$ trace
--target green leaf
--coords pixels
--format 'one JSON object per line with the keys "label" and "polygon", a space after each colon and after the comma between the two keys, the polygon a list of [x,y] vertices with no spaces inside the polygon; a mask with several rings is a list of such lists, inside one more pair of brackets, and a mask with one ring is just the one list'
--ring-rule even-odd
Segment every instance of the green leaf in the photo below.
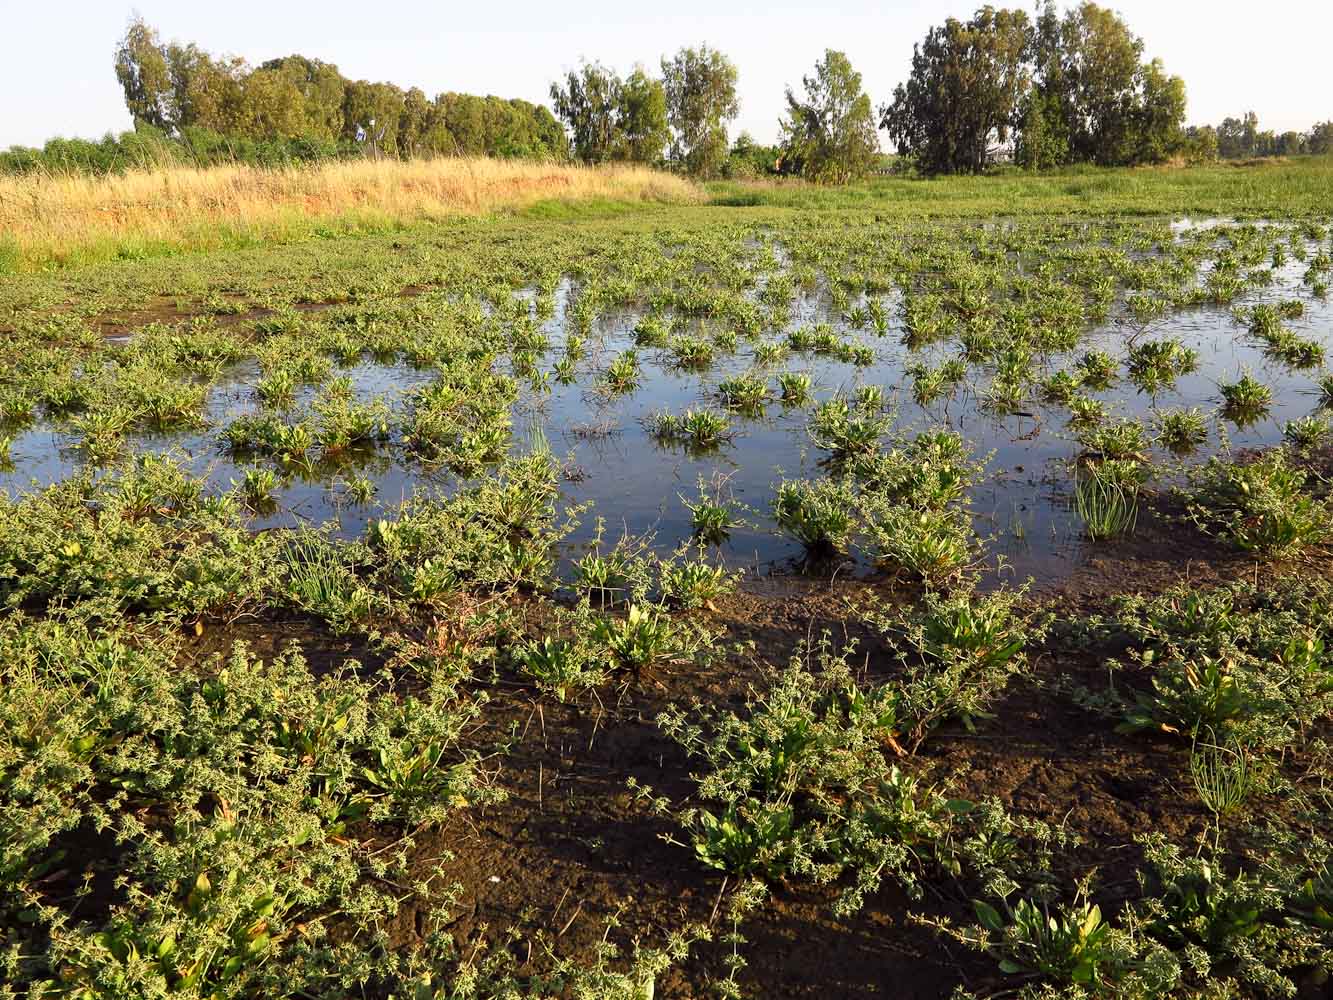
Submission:
{"label": "green leaf", "polygon": [[977,900],[973,904],[978,919],[987,929],[998,932],[1004,928],[1004,922],[996,909],[983,901]]}

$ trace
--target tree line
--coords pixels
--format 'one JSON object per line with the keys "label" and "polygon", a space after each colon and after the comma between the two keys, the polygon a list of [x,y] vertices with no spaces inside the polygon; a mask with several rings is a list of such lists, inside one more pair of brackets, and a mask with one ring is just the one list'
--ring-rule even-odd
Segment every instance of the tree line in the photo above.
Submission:
{"label": "tree line", "polygon": [[999,156],[1009,156],[1022,167],[1044,169],[1078,163],[1119,166],[1161,162],[1184,150],[1185,82],[1167,73],[1160,60],[1144,60],[1144,43],[1115,12],[1087,1],[1061,14],[1049,0],[1032,19],[1023,10],[983,7],[968,22],[951,18],[933,28],[914,50],[911,77],[896,88],[892,101],[881,109],[881,124],[902,153],[930,173],[981,172]]}
{"label": "tree line", "polygon": [[1203,126],[1187,130],[1188,138],[1207,154],[1205,158],[1241,159],[1279,157],[1303,155],[1327,155],[1333,152],[1333,120],[1318,123],[1306,132],[1294,130],[1278,133],[1272,130],[1260,130],[1258,115],[1251,111],[1239,117],[1227,117],[1218,126]]}
{"label": "tree line", "polygon": [[195,44],[163,43],[156,31],[136,16],[115,51],[115,71],[136,130],[98,142],[56,139],[40,150],[17,147],[0,154],[0,169],[77,168],[104,171],[171,162],[213,163],[231,161],[267,163],[371,155],[402,158],[455,154],[566,160],[569,140],[548,107],[521,100],[447,92],[429,98],[420,88],[345,78],[335,65],[298,54],[274,59],[253,67],[242,59],[214,56]]}
{"label": "tree line", "polygon": [[1088,0],[1063,12],[1048,0],[1031,17],[1025,10],[983,7],[967,20],[952,18],[930,28],[914,49],[910,74],[877,109],[845,54],[828,48],[798,89],[789,86],[777,144],[761,145],[744,132],[732,142],[728,129],[739,113],[737,68],[724,54],[704,44],[661,58],[657,74],[637,65],[626,76],[599,62],[584,62],[550,85],[551,108],[521,100],[446,92],[430,98],[420,88],[345,78],[333,64],[295,54],[254,65],[177,42],[164,43],[151,27],[135,16],[115,52],[115,70],[136,130],[97,141],[53,140],[40,150],[16,147],[0,154],[0,171],[71,167],[101,171],[168,162],[283,162],[367,155],[401,157],[466,155],[638,163],[671,168],[699,177],[795,174],[820,182],[843,183],[885,166],[878,133],[884,129],[900,156],[896,166],[927,174],[980,172],[1004,160],[1035,171],[1085,163],[1107,166],[1330,152],[1333,122],[1280,135],[1260,130],[1253,112],[1215,127],[1185,128],[1186,85],[1157,59],[1145,58],[1145,44],[1117,13]]}
{"label": "tree line", "polygon": [[880,151],[871,101],[862,88],[861,78],[841,51],[827,50],[812,75],[803,78],[803,95],[787,89],[787,112],[780,123],[781,138],[777,146],[758,145],[745,133],[729,144],[728,125],[738,114],[737,69],[725,55],[704,45],[684,48],[660,62],[661,76],[652,76],[640,65],[624,77],[599,62],[586,62],[551,85],[552,105],[571,136],[571,155],[587,163],[626,160],[673,167],[697,176],[748,176],[759,173],[797,173],[820,181],[840,182],[866,174]]}

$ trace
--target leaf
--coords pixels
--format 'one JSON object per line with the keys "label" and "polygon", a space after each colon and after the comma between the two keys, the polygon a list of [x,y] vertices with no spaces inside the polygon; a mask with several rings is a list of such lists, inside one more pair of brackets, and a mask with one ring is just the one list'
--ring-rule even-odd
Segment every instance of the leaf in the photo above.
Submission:
{"label": "leaf", "polygon": [[987,929],[998,932],[1004,928],[1004,922],[996,909],[983,901],[977,900],[973,904],[978,919]]}
{"label": "leaf", "polygon": [[1084,937],[1090,936],[1101,923],[1101,916],[1099,906],[1093,905],[1088,911],[1083,921],[1082,928],[1082,933]]}

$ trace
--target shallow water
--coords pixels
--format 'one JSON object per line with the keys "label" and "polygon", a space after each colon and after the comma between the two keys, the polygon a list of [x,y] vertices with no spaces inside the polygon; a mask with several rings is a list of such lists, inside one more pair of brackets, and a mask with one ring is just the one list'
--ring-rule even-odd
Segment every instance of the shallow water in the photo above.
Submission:
{"label": "shallow water", "polygon": [[[681,498],[696,499],[699,480],[724,479],[732,497],[751,508],[750,525],[733,532],[720,551],[731,565],[766,572],[790,569],[802,555],[801,545],[778,534],[768,514],[776,479],[820,476],[825,455],[813,446],[806,427],[815,402],[868,383],[882,386],[896,407],[896,428],[905,432],[943,424],[961,433],[979,456],[989,456],[987,477],[971,494],[976,524],[991,560],[1002,556],[1018,578],[1059,579],[1090,551],[1073,510],[1071,463],[1079,451],[1062,405],[1031,400],[1022,414],[998,417],[984,410],[967,384],[953,398],[922,409],[911,398],[907,364],[939,361],[957,352],[949,341],[911,352],[901,342],[901,319],[896,315],[887,336],[850,329],[819,292],[798,299],[787,328],[766,334],[765,340],[782,340],[788,331],[820,321],[875,352],[875,364],[860,368],[823,356],[793,354],[768,370],[771,376],[784,369],[809,371],[816,385],[812,403],[796,409],[771,401],[761,415],[730,417],[737,436],[709,454],[657,443],[643,424],[656,411],[718,406],[716,390],[721,379],[753,368],[753,344],[743,341],[733,355],[719,351],[711,367],[698,373],[674,368],[668,352],[640,349],[642,380],[637,390],[612,399],[595,387],[606,361],[632,346],[637,313],[624,311],[598,318],[576,381],[538,394],[525,386],[513,410],[513,451],[520,452],[543,440],[568,464],[562,490],[569,503],[594,505],[570,540],[572,555],[594,538],[598,516],[606,521],[606,538],[651,532],[656,549],[667,552],[690,538],[690,515]],[[1333,303],[1312,298],[1300,282],[1306,264],[1292,259],[1277,274],[1276,282],[1244,296],[1230,307],[1208,306],[1173,313],[1145,325],[1132,321],[1118,305],[1110,320],[1087,333],[1074,355],[1095,347],[1123,359],[1127,341],[1176,337],[1200,353],[1200,367],[1155,397],[1139,393],[1126,378],[1097,397],[1107,401],[1113,417],[1151,417],[1153,409],[1197,406],[1211,414],[1218,406],[1217,382],[1250,370],[1273,389],[1274,405],[1262,419],[1243,429],[1215,415],[1195,461],[1220,450],[1275,445],[1286,421],[1317,410],[1316,372],[1294,372],[1270,358],[1231,313],[1233,307],[1297,297],[1306,303],[1306,316],[1286,323],[1295,333],[1320,341],[1333,357]],[[340,535],[357,535],[368,520],[425,486],[451,491],[466,482],[443,470],[421,465],[392,444],[357,455],[354,472],[375,482],[379,494],[373,506],[347,504],[335,470],[326,469],[289,479],[278,494],[278,509],[255,520],[260,528],[335,521]],[[258,367],[250,361],[231,368],[212,389],[207,404],[208,427],[176,434],[136,436],[131,443],[137,451],[178,452],[219,490],[242,478],[246,465],[224,454],[218,446],[218,428],[257,407],[252,390]],[[67,477],[81,460],[59,424],[41,421],[14,437],[10,467],[0,472],[0,488],[12,494]],[[401,414],[405,395],[434,379],[431,370],[363,362],[337,372],[352,379],[357,398],[383,397]],[[564,340],[568,281],[557,291],[555,315],[544,326],[556,351]],[[1170,481],[1176,458],[1156,451],[1157,486]],[[1040,375],[1071,366],[1074,356],[1048,357]],[[298,409],[315,391],[308,389],[295,401]]]}

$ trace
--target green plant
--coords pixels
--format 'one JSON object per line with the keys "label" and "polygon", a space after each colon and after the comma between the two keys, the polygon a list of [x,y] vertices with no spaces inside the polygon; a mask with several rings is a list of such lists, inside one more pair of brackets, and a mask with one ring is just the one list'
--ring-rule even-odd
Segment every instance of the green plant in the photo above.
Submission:
{"label": "green plant", "polygon": [[681,416],[665,413],[654,414],[649,420],[649,431],[654,437],[664,441],[682,442],[695,449],[710,450],[731,439],[734,435],[726,416],[709,410],[688,410]]}
{"label": "green plant", "polygon": [[1221,826],[1223,818],[1242,804],[1251,790],[1253,778],[1248,752],[1244,746],[1219,745],[1210,741],[1192,745],[1190,755],[1190,771],[1196,792],[1204,806],[1213,814],[1215,831],[1214,854],[1220,850]]}
{"label": "green plant", "polygon": [[1187,409],[1166,410],[1158,411],[1155,416],[1158,441],[1174,454],[1187,454],[1193,451],[1207,440],[1207,423],[1205,415],[1197,408],[1192,407]]}
{"label": "green plant", "polygon": [[749,413],[753,413],[759,410],[768,397],[768,389],[765,380],[757,376],[747,374],[732,377],[721,381],[718,386],[718,396],[726,407]]}
{"label": "green plant", "polygon": [[787,404],[797,406],[802,405],[809,399],[812,385],[811,377],[807,373],[786,371],[779,373],[777,377],[782,401]]}
{"label": "green plant", "polygon": [[1106,352],[1098,350],[1090,350],[1081,355],[1075,366],[1082,384],[1093,391],[1103,391],[1110,388],[1114,384],[1119,372],[1119,364],[1113,356]]}
{"label": "green plant", "polygon": [[1242,426],[1253,422],[1267,412],[1272,403],[1272,390],[1266,385],[1258,381],[1248,372],[1244,372],[1237,381],[1229,383],[1219,383],[1218,387],[1223,401],[1223,413],[1234,422]]}
{"label": "green plant", "polygon": [[802,480],[785,480],[778,485],[773,505],[774,518],[779,527],[817,555],[827,555],[843,550],[850,538],[853,528],[851,509],[853,502],[851,491],[846,483],[830,479],[823,479],[813,482]]}
{"label": "green plant", "polygon": [[691,560],[678,553],[680,561],[673,559],[661,565],[659,576],[659,588],[665,601],[673,606],[689,609],[704,607],[712,608],[714,601],[733,589],[735,577],[722,565],[713,565],[700,558]]}
{"label": "green plant", "polygon": [[985,943],[986,950],[999,959],[1000,970],[1008,974],[1031,974],[1050,982],[1095,988],[1108,985],[1107,967],[1116,968],[1116,957],[1108,940],[1111,928],[1102,918],[1100,908],[1093,903],[1081,902],[1052,911],[1049,906],[1025,898],[1007,909],[1007,919],[987,903],[977,900],[974,904],[977,917],[983,928],[998,939]]}
{"label": "green plant", "polygon": [[1133,533],[1137,522],[1139,506],[1139,474],[1136,463],[1110,461],[1087,466],[1087,472],[1076,477],[1075,490],[1075,510],[1089,539],[1097,541]]}
{"label": "green plant", "polygon": [[605,681],[607,674],[604,663],[599,662],[587,645],[578,638],[567,639],[546,635],[540,641],[532,640],[520,644],[513,653],[515,661],[522,672],[530,676],[541,686],[551,690],[562,703],[574,690],[596,687]]}
{"label": "green plant", "polygon": [[1204,656],[1188,660],[1171,658],[1159,663],[1154,661],[1150,691],[1137,693],[1135,702],[1118,728],[1124,732],[1157,731],[1183,735],[1197,741],[1204,732],[1228,732],[1254,712],[1256,706],[1236,679],[1234,661]]}
{"label": "green plant", "polygon": [[1283,436],[1290,445],[1300,452],[1309,452],[1319,447],[1329,437],[1330,427],[1327,419],[1317,414],[1288,421],[1283,428]]}
{"label": "green plant", "polygon": [[1130,380],[1142,391],[1154,394],[1164,389],[1173,387],[1178,377],[1196,370],[1199,363],[1198,351],[1186,347],[1177,340],[1145,341],[1130,347],[1127,354],[1127,364]]}
{"label": "green plant", "polygon": [[873,452],[891,425],[890,417],[853,409],[845,399],[836,396],[817,407],[810,420],[810,435],[816,446],[831,452],[835,459],[843,460]]}
{"label": "green plant", "polygon": [[1326,502],[1314,499],[1304,488],[1308,477],[1303,470],[1293,467],[1283,451],[1277,448],[1251,461],[1229,461],[1214,457],[1191,476],[1191,487],[1186,495],[1188,516],[1204,530],[1212,532],[1242,548],[1271,556],[1292,555],[1312,545],[1320,545],[1333,536],[1333,517]]}

